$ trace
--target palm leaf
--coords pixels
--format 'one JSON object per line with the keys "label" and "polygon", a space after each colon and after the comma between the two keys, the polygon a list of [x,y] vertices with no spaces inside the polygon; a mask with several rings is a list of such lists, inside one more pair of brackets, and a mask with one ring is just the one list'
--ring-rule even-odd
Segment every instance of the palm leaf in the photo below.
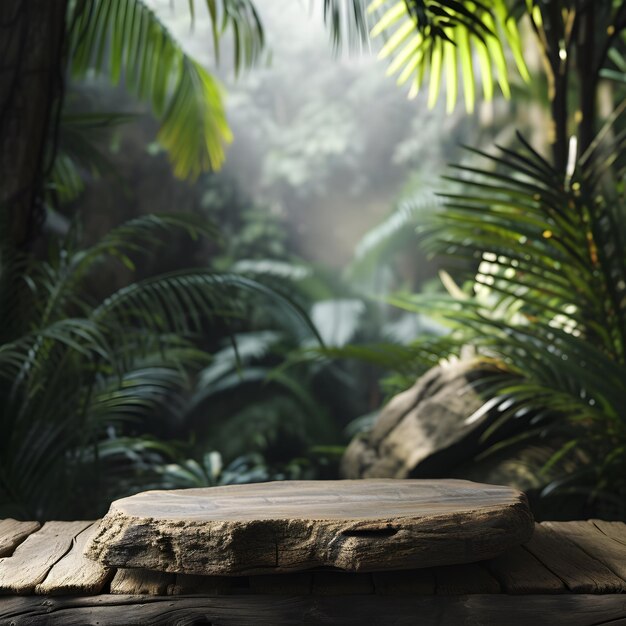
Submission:
{"label": "palm leaf", "polygon": [[[74,77],[81,77],[91,70],[108,75],[115,85],[123,80],[129,91],[149,104],[161,123],[158,138],[168,152],[176,175],[182,178],[196,178],[203,170],[219,168],[224,158],[224,145],[232,140],[223,107],[221,88],[215,79],[201,66],[185,53],[153,11],[140,0],[95,0],[89,3],[77,2],[72,5],[70,50],[71,68]],[[216,46],[225,29],[233,29],[236,67],[254,60],[263,44],[262,28],[254,7],[246,0],[207,1],[214,28]]]}
{"label": "palm leaf", "polygon": [[389,216],[379,224],[364,235],[355,248],[354,258],[348,269],[348,276],[355,278],[370,276],[379,268],[389,261],[408,240],[413,241],[417,227],[424,215],[441,205],[441,200],[433,194],[426,191],[421,190],[419,194],[401,202]]}
{"label": "palm leaf", "polygon": [[339,49],[343,41],[348,40],[349,44],[353,45],[367,41],[368,30],[367,13],[367,0],[324,0],[323,8],[324,14],[324,20],[330,29],[332,41],[335,49]]}
{"label": "palm leaf", "polygon": [[502,440],[501,428],[515,423],[519,416],[530,416],[531,434],[559,443],[550,461],[550,474],[557,464],[566,470],[568,454],[573,447],[598,470],[584,473],[590,488],[624,491],[623,462],[613,451],[623,449],[626,438],[626,385],[626,254],[623,244],[626,234],[626,205],[612,188],[598,184],[596,155],[608,149],[599,142],[576,168],[569,181],[562,181],[551,166],[523,140],[519,149],[500,149],[492,155],[473,151],[490,165],[458,167],[452,180],[463,185],[462,191],[444,194],[445,205],[425,229],[425,245],[431,253],[443,251],[447,256],[469,262],[474,287],[461,298],[456,297],[397,295],[392,302],[410,310],[423,312],[433,310],[444,314],[454,329],[450,339],[462,344],[470,343],[482,353],[498,359],[513,376],[489,383],[483,390],[486,400],[500,407],[501,415],[485,435],[492,451],[511,442]]}
{"label": "palm leaf", "polygon": [[388,70],[389,74],[399,73],[398,84],[402,85],[411,80],[410,96],[418,95],[429,73],[429,105],[435,106],[444,78],[447,92],[447,108],[450,113],[454,108],[462,82],[466,109],[471,113],[475,106],[477,78],[473,62],[474,55],[478,58],[485,100],[491,100],[496,83],[505,97],[510,97],[510,74],[507,68],[506,49],[511,52],[518,72],[523,80],[530,80],[522,52],[522,45],[517,25],[510,15],[505,0],[491,0],[484,2],[465,0],[375,0],[369,4],[369,12],[381,11],[381,15],[371,31],[373,37],[384,36],[386,41],[379,54],[379,58],[391,60]]}

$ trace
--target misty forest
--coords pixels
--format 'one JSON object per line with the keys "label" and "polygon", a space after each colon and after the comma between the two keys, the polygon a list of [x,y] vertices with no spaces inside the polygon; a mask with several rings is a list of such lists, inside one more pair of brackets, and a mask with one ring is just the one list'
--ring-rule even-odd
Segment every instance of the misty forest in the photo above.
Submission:
{"label": "misty forest", "polygon": [[626,1],[610,0],[2,0],[0,15],[0,518],[48,520],[96,519],[118,498],[144,491],[298,479],[377,478],[462,478],[525,490],[537,520],[626,519]]}

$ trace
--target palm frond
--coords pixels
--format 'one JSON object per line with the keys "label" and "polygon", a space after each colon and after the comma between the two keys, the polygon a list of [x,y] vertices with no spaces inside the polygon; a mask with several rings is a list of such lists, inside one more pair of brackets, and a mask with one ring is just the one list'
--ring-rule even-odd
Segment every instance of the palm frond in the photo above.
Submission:
{"label": "palm frond", "polygon": [[[29,313],[28,319],[19,319],[0,345],[0,430],[0,508],[3,514],[45,518],[79,514],[72,507],[95,507],[112,493],[109,470],[119,477],[117,488],[134,489],[132,479],[159,481],[154,468],[167,452],[162,444],[141,445],[137,438],[142,429],[155,430],[168,419],[184,415],[193,378],[211,359],[194,341],[215,322],[227,334],[232,320],[242,327],[259,301],[275,316],[276,326],[283,329],[287,319],[314,337],[316,332],[304,310],[286,294],[239,274],[218,274],[205,269],[167,274],[128,285],[95,304],[85,294],[85,287],[105,258],[118,258],[132,268],[132,257],[156,249],[172,227],[182,228],[192,235],[215,234],[211,225],[182,215],[143,216],[116,228],[91,248],[82,249],[73,242],[73,232],[48,262],[27,261],[3,251],[0,257],[0,284],[10,297],[2,303],[3,320],[11,321],[11,300],[18,299],[14,309]],[[302,408],[311,397],[300,396],[286,379],[281,385]],[[265,370],[257,382],[264,385],[269,373]],[[18,277],[22,288],[12,289]]]}
{"label": "palm frond", "polygon": [[414,238],[419,223],[423,216],[441,206],[441,200],[433,194],[422,190],[420,193],[399,203],[393,212],[383,221],[364,235],[355,248],[354,258],[347,270],[348,276],[356,278],[372,275],[375,270],[385,264],[389,258],[397,254],[399,248]]}
{"label": "palm frond", "polygon": [[367,41],[368,35],[367,4],[368,0],[324,0],[323,11],[324,9],[324,21],[330,29],[331,36],[334,48],[339,49],[342,43],[347,40],[351,46],[362,44]]}
{"label": "palm frond", "polygon": [[[115,85],[123,80],[130,92],[150,104],[154,113],[161,122],[158,138],[169,154],[176,175],[182,178],[194,178],[209,168],[218,169],[224,158],[224,146],[232,139],[223,107],[221,88],[215,79],[198,63],[185,53],[153,11],[140,0],[95,0],[89,3],[75,2],[69,19],[72,24],[70,47],[71,70],[75,77],[81,77],[91,70],[108,75]],[[215,43],[226,29],[233,29],[236,66],[253,61],[263,44],[261,23],[252,5],[246,0],[224,0],[220,3],[206,2],[213,20]]]}
{"label": "palm frond", "polygon": [[584,172],[576,173],[568,188],[538,154],[525,147],[516,152],[501,149],[498,155],[480,154],[497,165],[495,170],[462,167],[456,168],[463,177],[466,193],[444,195],[448,206],[433,221],[426,244],[429,251],[442,250],[450,255],[472,261],[479,266],[475,280],[493,294],[493,307],[504,299],[523,301],[521,313],[529,321],[540,319],[598,341],[613,354],[623,357],[626,322],[621,283],[626,277],[623,248],[624,230],[619,202],[607,202],[590,192]]}
{"label": "palm frond", "polygon": [[[263,24],[253,0],[204,0],[211,19],[214,48],[216,53],[216,57],[219,61],[221,40],[227,31],[231,31],[233,50],[234,67],[236,72],[255,64],[264,48],[265,38]],[[196,0],[189,0],[189,6],[194,17]]]}
{"label": "palm frond", "polygon": [[426,229],[425,244],[431,252],[443,251],[448,257],[462,260],[474,271],[473,290],[459,297],[425,296],[419,297],[395,296],[394,302],[410,310],[442,310],[455,329],[451,337],[503,363],[513,376],[493,382],[484,389],[486,400],[496,404],[502,415],[485,435],[499,446],[507,444],[497,440],[501,427],[515,422],[521,416],[529,416],[532,435],[561,442],[551,461],[551,469],[567,457],[573,446],[598,470],[587,474],[595,480],[595,489],[625,490],[622,460],[613,453],[624,448],[626,437],[626,386],[626,252],[624,248],[626,206],[620,196],[597,183],[597,145],[566,181],[523,140],[518,150],[500,148],[495,155],[473,151],[491,166],[461,166],[452,180],[463,185],[463,192],[443,194],[446,204]]}
{"label": "palm frond", "polygon": [[297,328],[319,339],[317,332],[305,311],[290,297],[257,281],[235,274],[216,273],[203,269],[195,269],[167,274],[129,285],[115,292],[94,309],[91,319],[106,324],[115,319],[115,324],[125,325],[140,322],[143,326],[157,332],[171,331],[185,335],[198,332],[202,329],[202,324],[208,320],[235,318],[244,319],[249,306],[249,296],[264,298],[276,307],[276,315],[282,322],[289,321]]}
{"label": "palm frond", "polygon": [[477,58],[484,98],[491,101],[496,83],[505,97],[510,97],[510,75],[506,53],[507,48],[513,57],[515,67],[523,80],[529,80],[529,75],[523,56],[521,38],[515,21],[511,16],[504,0],[491,0],[484,2],[460,0],[374,0],[369,5],[369,12],[380,11],[382,14],[371,31],[371,37],[384,36],[385,42],[379,54],[380,59],[391,59],[387,74],[399,74],[397,81],[400,86],[410,82],[410,97],[416,96],[428,79],[429,105],[435,106],[445,76],[447,108],[450,113],[455,108],[461,81],[463,86],[465,105],[468,113],[474,110],[478,80],[478,74],[474,65]]}

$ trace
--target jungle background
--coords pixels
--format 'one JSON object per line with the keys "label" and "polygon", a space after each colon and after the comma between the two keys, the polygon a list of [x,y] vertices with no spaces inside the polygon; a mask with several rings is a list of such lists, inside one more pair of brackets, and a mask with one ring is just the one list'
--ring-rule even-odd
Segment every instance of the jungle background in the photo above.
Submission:
{"label": "jungle background", "polygon": [[468,358],[490,365],[467,387],[480,394],[491,421],[469,453],[422,475],[447,476],[462,462],[478,480],[485,458],[521,466],[538,516],[626,518],[626,483],[626,276],[623,168],[624,2],[575,0],[506,2],[310,0],[174,0],[8,1],[0,9],[4,67],[0,76],[0,229],[0,516],[43,519],[86,518],[103,515],[112,499],[150,488],[178,488],[254,481],[338,477],[341,457],[349,440],[369,430],[386,402],[436,365]]}

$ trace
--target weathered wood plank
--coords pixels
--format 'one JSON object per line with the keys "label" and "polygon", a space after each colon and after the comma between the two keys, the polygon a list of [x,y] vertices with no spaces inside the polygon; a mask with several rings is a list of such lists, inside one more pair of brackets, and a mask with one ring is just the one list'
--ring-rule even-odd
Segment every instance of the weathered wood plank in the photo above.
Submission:
{"label": "weathered wood plank", "polygon": [[510,594],[542,594],[562,593],[566,591],[565,583],[543,565],[539,560],[523,547],[517,547],[510,550],[505,554],[489,561],[485,564],[493,575],[499,581],[503,591]]}
{"label": "weathered wood plank", "polygon": [[383,572],[373,572],[373,577],[376,594],[398,596],[433,595],[435,592],[435,577],[433,568],[425,569]]}
{"label": "weathered wood plank", "polygon": [[598,560],[625,581],[621,591],[626,592],[626,545],[615,540],[605,534],[591,522],[583,521],[574,521],[570,522],[544,522],[544,525],[573,542],[590,556]]}
{"label": "weathered wood plank", "polygon": [[258,575],[248,577],[250,593],[271,595],[274,594],[280,595],[303,596],[310,595],[312,588],[313,576],[311,573],[301,572],[300,573],[272,575]]}
{"label": "weathered wood plank", "polygon": [[451,565],[435,568],[436,590],[436,594],[441,595],[453,596],[472,594],[496,594],[500,593],[500,586],[498,582],[482,565],[476,564],[464,564],[460,565]]}
{"label": "weathered wood plank", "polygon": [[342,596],[374,594],[374,584],[371,574],[360,574],[337,572],[314,572],[311,590],[311,594],[318,596],[335,595]]}
{"label": "weathered wood plank", "polygon": [[6,557],[11,555],[17,546],[21,543],[31,534],[38,530],[41,526],[39,522],[33,521],[18,521],[10,518],[0,520],[0,557]]}
{"label": "weathered wood plank", "polygon": [[50,570],[71,548],[75,537],[92,523],[88,521],[78,522],[59,522],[53,521],[44,523],[41,529],[27,537],[15,550],[12,556],[0,560],[0,593],[5,594],[9,593],[18,594],[32,593],[36,586],[43,581]]}
{"label": "weathered wood plank", "polygon": [[103,566],[99,563],[85,557],[83,553],[85,545],[95,530],[95,525],[93,524],[76,536],[69,552],[58,561],[50,570],[42,583],[38,584],[35,589],[35,593],[42,595],[67,595],[96,594],[100,592],[113,575],[114,570]]}
{"label": "weathered wood plank", "polygon": [[159,596],[163,596],[167,595],[169,587],[174,584],[176,575],[143,569],[118,569],[115,574],[111,582],[110,589],[110,594],[144,595]]}
{"label": "weathered wood plank", "polygon": [[200,594],[206,596],[212,596],[223,595],[229,592],[232,586],[232,580],[228,577],[191,575],[185,574],[177,574],[174,583],[168,586],[167,595],[189,595]]}
{"label": "weathered wood plank", "polygon": [[290,481],[142,493],[114,502],[100,526],[100,530],[87,548],[88,556],[114,567],[144,568],[177,573],[208,575],[247,575],[289,572],[325,567],[357,572],[418,568],[451,563],[470,562],[491,558],[527,540],[534,527],[525,495],[511,488],[456,480],[389,480],[326,481]]}
{"label": "weathered wood plank", "polygon": [[605,521],[596,519],[592,519],[591,522],[602,532],[616,541],[626,545],[626,524],[622,522]]}
{"label": "weathered wood plank", "polygon": [[501,594],[489,596],[481,595],[454,597],[437,596],[404,598],[371,596],[331,597],[224,596],[213,598],[178,596],[167,597],[107,596],[68,598],[17,597],[0,599],[0,623],[18,626],[92,626],[105,624],[109,626],[182,626],[193,624],[276,626],[310,624],[338,624],[349,626],[362,624],[408,626],[438,624],[460,626],[529,626],[591,626],[623,624],[626,619],[626,602],[621,595],[534,595],[523,597]]}
{"label": "weathered wood plank", "polygon": [[612,593],[621,592],[624,588],[624,581],[598,560],[590,556],[580,548],[565,537],[543,524],[539,524],[530,540],[525,547],[544,565],[562,580],[570,590],[579,593]]}

